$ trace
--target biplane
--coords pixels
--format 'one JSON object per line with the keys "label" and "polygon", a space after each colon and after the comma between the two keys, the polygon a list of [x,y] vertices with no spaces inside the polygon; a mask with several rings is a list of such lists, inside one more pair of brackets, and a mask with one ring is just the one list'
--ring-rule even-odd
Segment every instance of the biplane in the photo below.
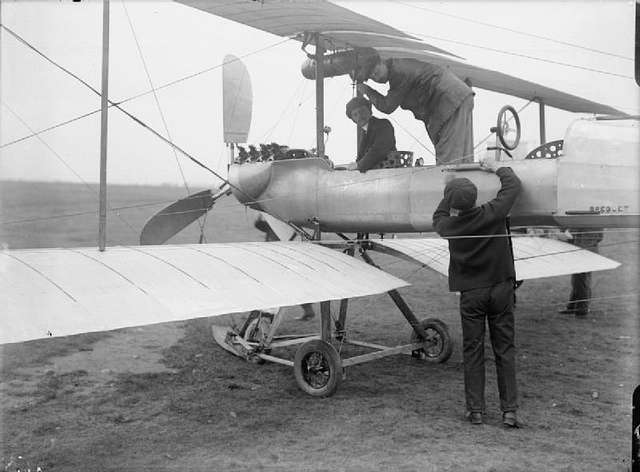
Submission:
{"label": "biplane", "polygon": [[[142,246],[2,251],[0,255],[0,301],[7,309],[0,322],[0,343],[7,343],[184,319],[241,312],[251,312],[243,326],[236,330],[213,326],[213,336],[224,348],[249,360],[278,362],[293,367],[298,386],[313,396],[328,396],[338,387],[346,367],[390,355],[406,353],[431,362],[446,362],[453,347],[446,325],[435,317],[420,321],[397,291],[408,283],[377,268],[369,252],[378,251],[416,262],[446,275],[448,262],[447,241],[435,238],[368,237],[377,234],[422,233],[432,231],[431,216],[440,199],[447,173],[463,173],[479,187],[478,201],[490,199],[498,189],[497,177],[482,171],[476,164],[392,168],[359,172],[334,169],[324,157],[323,78],[333,75],[347,75],[364,55],[374,52],[384,58],[405,57],[442,64],[474,86],[538,102],[544,131],[544,106],[601,116],[574,122],[562,143],[543,143],[523,160],[508,160],[523,181],[523,192],[511,216],[513,225],[576,228],[639,227],[638,123],[612,107],[471,64],[453,54],[376,21],[326,1],[265,1],[237,2],[177,0],[181,3],[277,35],[297,39],[308,56],[302,72],[316,84],[316,157],[230,166],[226,183],[215,191],[204,191],[176,203],[152,218],[142,234]],[[211,209],[218,200],[232,194],[244,205],[262,211],[281,241],[225,244],[163,245],[166,240]],[[517,276],[520,280],[616,268],[617,262],[553,239],[513,236]],[[346,327],[348,299],[388,292],[414,331],[408,344],[390,347],[352,339]],[[276,336],[282,317],[275,308],[305,303],[321,303],[321,332],[313,336]],[[499,114],[495,129],[497,158],[518,144],[518,115],[507,106]],[[349,343],[374,351],[342,360],[334,344]],[[274,349],[301,344],[292,360],[276,356]],[[245,138],[242,130],[235,130],[227,141],[231,148]],[[331,316],[330,300],[341,300],[338,317]],[[328,233],[337,233],[341,240],[323,238]]]}

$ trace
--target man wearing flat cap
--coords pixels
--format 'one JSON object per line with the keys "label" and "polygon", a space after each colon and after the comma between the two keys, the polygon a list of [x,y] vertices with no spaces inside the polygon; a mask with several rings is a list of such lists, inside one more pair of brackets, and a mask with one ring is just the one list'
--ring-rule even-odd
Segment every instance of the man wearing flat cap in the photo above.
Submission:
{"label": "man wearing flat cap", "polygon": [[346,114],[362,131],[362,135],[358,143],[357,156],[356,162],[348,167],[363,172],[375,168],[380,168],[387,157],[388,153],[396,150],[395,136],[393,127],[388,120],[374,117],[371,112],[371,103],[363,97],[357,97],[351,99],[346,105]]}
{"label": "man wearing flat cap", "polygon": [[380,112],[390,114],[399,107],[413,112],[415,118],[423,122],[436,151],[436,165],[473,162],[472,121],[473,98],[474,92],[459,78],[447,69],[441,66],[412,59],[393,59],[383,60],[378,56],[371,56],[360,64],[352,78],[359,82],[371,79],[379,83],[390,83],[387,95],[383,95],[364,83],[359,83],[357,87],[358,92],[363,93]]}
{"label": "man wearing flat cap", "polygon": [[495,359],[499,394],[504,426],[510,428],[519,427],[516,412],[518,407],[517,398],[514,329],[514,309],[515,269],[506,219],[521,190],[521,182],[510,167],[496,168],[495,160],[483,163],[483,169],[496,173],[502,185],[494,199],[476,207],[477,189],[473,182],[466,178],[455,178],[446,184],[443,198],[433,215],[433,224],[436,232],[448,240],[450,256],[449,269],[449,290],[460,292],[460,309],[463,339],[464,380],[466,403],[466,418],[473,424],[482,424],[485,410],[485,358],[484,353],[485,319],[488,323],[490,337]]}

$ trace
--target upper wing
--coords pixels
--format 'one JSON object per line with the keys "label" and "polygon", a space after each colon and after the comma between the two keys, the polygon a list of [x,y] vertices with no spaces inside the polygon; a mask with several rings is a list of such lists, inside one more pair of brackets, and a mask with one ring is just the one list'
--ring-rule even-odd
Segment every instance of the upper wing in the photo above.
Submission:
{"label": "upper wing", "polygon": [[0,252],[0,343],[20,342],[50,336],[59,336],[245,311],[272,306],[285,306],[370,295],[407,285],[407,283],[353,258],[316,244],[295,242],[273,242],[269,243],[248,243],[129,247],[113,247],[102,253],[94,248],[72,249],[42,249],[7,251]]}
{"label": "upper wing", "polygon": [[427,62],[435,63],[446,67],[463,80],[469,80],[472,86],[525,99],[544,103],[549,106],[576,113],[593,113],[619,115],[627,114],[610,106],[591,101],[577,96],[499,72],[474,65],[470,63],[427,51],[418,51],[405,48],[385,47],[376,49],[382,58],[411,58]]}
{"label": "upper wing", "polygon": [[324,38],[329,40],[331,48],[371,47],[375,45],[382,45],[434,51],[445,54],[451,54],[444,50],[430,45],[385,24],[323,0],[271,0],[249,1],[207,0],[174,0],[180,3],[280,36],[293,37],[302,41],[309,40],[304,34],[310,32],[322,32]]}
{"label": "upper wing", "polygon": [[521,98],[541,102],[549,106],[576,113],[592,113],[622,115],[627,114],[610,106],[589,100],[496,71],[477,66],[460,60],[458,56],[429,44],[385,24],[323,0],[271,0],[230,2],[226,0],[174,0],[180,3],[281,36],[296,37],[300,40],[310,40],[302,33],[311,32],[321,32],[330,43],[330,48],[375,48],[383,58],[412,58],[445,66],[462,79],[470,79],[472,86]]}
{"label": "upper wing", "polygon": [[[586,250],[567,243],[552,239],[535,237],[512,237],[517,280],[522,280],[612,269],[618,267],[620,263]],[[443,275],[448,277],[449,255],[447,239],[430,238],[428,239],[389,239],[372,241],[375,250],[392,254],[432,268]]]}

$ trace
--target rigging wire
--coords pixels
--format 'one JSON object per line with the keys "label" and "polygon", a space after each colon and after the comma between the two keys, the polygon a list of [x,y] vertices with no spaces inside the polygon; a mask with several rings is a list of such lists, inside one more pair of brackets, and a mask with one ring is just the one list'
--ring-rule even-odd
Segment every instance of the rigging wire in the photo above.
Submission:
{"label": "rigging wire", "polygon": [[[240,188],[230,182],[216,171],[212,169],[201,161],[161,134],[134,115],[120,106],[125,101],[115,102],[107,98],[107,100],[110,105],[115,107],[132,120],[153,134],[161,140],[179,152],[200,167],[208,171],[220,180],[247,197],[253,198]],[[75,78],[84,85],[94,92],[97,96],[102,94],[85,81],[48,57],[15,33],[9,30],[5,26],[0,24],[1,26],[9,31],[24,44],[34,51],[48,62]],[[248,54],[242,57],[259,52],[268,48],[266,47]],[[275,44],[280,44],[291,39],[288,38]],[[210,69],[218,68],[225,64],[220,64]],[[235,58],[229,62],[234,62],[241,58]],[[142,94],[137,95],[139,96],[145,95],[152,92],[146,92]],[[203,72],[194,75],[199,75]]]}
{"label": "rigging wire", "polygon": [[[484,138],[475,145],[474,146],[474,150],[485,142],[494,134],[493,132],[489,132]],[[532,103],[533,103],[533,100],[530,100],[517,110],[518,115],[519,114],[523,111]],[[512,117],[509,117],[508,121],[512,121],[514,118],[514,116],[510,116]]]}
{"label": "rigging wire", "polygon": [[489,27],[517,34],[547,41],[599,54],[618,58],[630,61],[635,60],[630,57],[596,49],[577,44],[548,37],[506,27],[469,18],[459,15],[444,12],[425,7],[418,6],[411,3],[399,0],[395,0],[396,3],[409,7],[464,21]]}
{"label": "rigging wire", "polygon": [[[175,149],[200,167],[208,171],[222,181],[227,183],[241,193],[246,195],[244,191],[230,183],[217,172],[193,156],[176,144],[169,140],[161,134],[138,118],[121,107],[122,101],[117,103],[107,99],[109,103],[138,124],[149,131],[167,144],[175,148]],[[18,36],[3,25],[1,26],[9,31],[24,44],[35,51],[48,62],[72,76],[99,96],[102,94],[85,81],[48,57],[36,49],[23,39]],[[151,92],[146,92],[146,94]]]}
{"label": "rigging wire", "polygon": [[[163,112],[157,92],[154,89],[154,84],[151,78],[149,70],[139,41],[130,16],[124,0],[121,1],[133,37],[150,87],[153,92],[154,100],[162,121],[165,133],[170,141],[173,141],[165,116]],[[176,149],[172,148],[173,154],[188,196],[191,193],[189,187],[184,171],[178,157]],[[201,217],[197,219],[201,232],[200,239],[205,240],[204,231],[204,224]]]}
{"label": "rigging wire", "polygon": [[300,93],[300,97],[297,104],[293,118],[290,131],[289,133],[288,140],[290,142],[296,127],[297,121],[298,116],[301,108],[305,100],[303,100],[304,96],[308,84],[306,80]]}
{"label": "rigging wire", "polygon": [[265,141],[282,121],[286,113],[289,108],[294,102],[294,100],[298,94],[300,90],[306,83],[304,79],[300,79],[300,81],[296,89],[290,97],[289,100],[276,121],[262,136],[261,141]]}
{"label": "rigging wire", "polygon": [[419,145],[434,157],[436,156],[434,151],[433,151],[424,144],[405,127],[397,120],[391,115],[389,115],[389,117],[393,122],[396,125],[403,131],[408,135]]}
{"label": "rigging wire", "polygon": [[[37,136],[41,143],[54,154],[63,165],[75,175],[97,200],[99,200],[98,193],[96,190],[92,189],[90,185],[67,163],[65,159],[48,144],[41,136]],[[14,111],[8,105],[4,104],[7,109],[28,129],[31,131],[31,129],[27,123]],[[126,226],[136,234],[137,232],[116,210],[116,214]],[[95,214],[95,210],[91,213]]]}
{"label": "rigging wire", "polygon": [[[212,71],[221,67],[228,63],[243,59],[280,45],[291,40],[291,38],[287,38],[243,55],[235,59],[212,66],[195,73],[187,75],[157,87],[116,102],[112,102],[107,106],[110,108],[114,106],[121,105],[172,86],[187,80]],[[101,109],[94,110],[57,124],[1,145],[0,149],[33,137],[37,135],[71,123],[94,114],[99,113]],[[0,28],[4,29],[9,33],[17,40],[35,52],[46,60],[78,80],[89,88],[93,88],[80,78],[61,66],[54,62],[39,51],[33,46],[3,24],[0,24]]]}
{"label": "rigging wire", "polygon": [[591,72],[628,79],[634,80],[634,76],[620,74],[613,72],[605,71],[560,61],[555,61],[550,59],[546,59],[519,53],[479,45],[457,40],[449,39],[417,32],[407,32],[418,37],[435,39],[443,41],[489,51],[511,56],[520,57],[541,62],[543,62]]}
{"label": "rigging wire", "polygon": [[[146,75],[148,84],[153,92],[153,97],[163,125],[167,138],[173,141],[167,122],[160,103],[158,95],[153,82],[139,41],[130,16],[124,0],[120,0],[122,5],[135,43],[137,48],[138,53]],[[178,157],[177,150],[172,149],[178,168],[188,195],[190,191],[186,178]]]}

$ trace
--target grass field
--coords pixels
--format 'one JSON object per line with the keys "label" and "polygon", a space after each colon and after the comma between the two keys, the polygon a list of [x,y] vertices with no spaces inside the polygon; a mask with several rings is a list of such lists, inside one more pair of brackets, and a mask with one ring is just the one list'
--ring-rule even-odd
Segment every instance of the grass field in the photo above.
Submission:
{"label": "grass field", "polygon": [[[493,359],[487,362],[487,424],[474,428],[462,420],[464,401],[457,296],[448,292],[444,277],[390,257],[374,256],[384,269],[412,283],[411,287],[400,290],[419,317],[437,317],[446,322],[457,345],[447,364],[426,364],[406,356],[394,356],[351,368],[335,396],[324,399],[312,399],[297,388],[291,368],[273,364],[253,365],[234,357],[215,344],[208,331],[211,323],[228,324],[243,319],[240,314],[2,346],[0,380],[1,407],[0,469],[58,471],[452,471],[628,471],[630,466],[631,392],[638,382],[638,231],[608,232],[601,246],[601,253],[624,264],[616,270],[594,274],[592,314],[584,321],[556,314],[570,291],[568,276],[529,281],[519,290],[516,323],[522,430],[505,431],[501,426]],[[95,196],[82,185],[0,182],[0,242],[8,248],[96,246],[97,223]],[[110,187],[109,245],[136,244],[144,222],[158,210],[186,193],[174,187]],[[348,331],[353,337],[389,345],[406,343],[411,329],[386,295],[354,300],[349,305]],[[254,214],[229,200],[220,203],[208,217],[204,229],[208,242],[255,240],[262,236],[253,227]],[[318,331],[320,322],[293,321],[300,309],[287,308],[283,333]],[[171,242],[196,242],[200,231],[196,224]]]}

